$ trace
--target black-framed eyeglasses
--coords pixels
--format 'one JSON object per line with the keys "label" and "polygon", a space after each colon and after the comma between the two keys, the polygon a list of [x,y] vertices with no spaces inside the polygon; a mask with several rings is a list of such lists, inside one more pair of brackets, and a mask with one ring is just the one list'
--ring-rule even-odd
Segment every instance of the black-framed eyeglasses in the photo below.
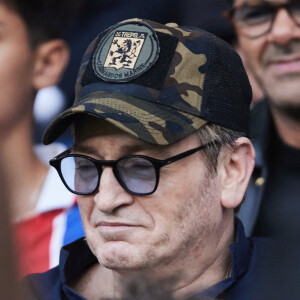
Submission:
{"label": "black-framed eyeglasses", "polygon": [[296,25],[300,26],[300,1],[296,0],[285,3],[274,3],[266,1],[254,1],[248,1],[240,6],[231,8],[229,11],[224,12],[223,16],[230,18],[234,24],[240,34],[245,36],[249,38],[257,38],[266,34],[270,32],[275,18],[277,13],[279,9],[286,9],[290,16],[294,21]]}
{"label": "black-framed eyeglasses", "polygon": [[116,160],[97,160],[89,156],[78,154],[72,154],[70,149],[64,152],[50,160],[50,165],[56,169],[61,179],[68,190],[75,194],[82,195],[90,195],[94,193],[98,190],[103,167],[107,166],[112,167],[115,177],[124,190],[133,195],[150,195],[156,191],[159,181],[160,168],[182,159],[210,146],[215,142],[211,142],[206,144],[171,157],[164,160],[157,159],[142,155],[130,155],[124,156]]}

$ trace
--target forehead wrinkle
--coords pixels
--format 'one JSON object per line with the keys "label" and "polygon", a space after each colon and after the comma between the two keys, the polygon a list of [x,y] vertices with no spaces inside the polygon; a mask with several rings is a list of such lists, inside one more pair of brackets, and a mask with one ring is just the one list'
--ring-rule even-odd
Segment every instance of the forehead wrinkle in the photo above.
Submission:
{"label": "forehead wrinkle", "polygon": [[71,151],[74,152],[83,152],[89,154],[95,154],[96,156],[97,152],[97,149],[94,147],[82,144],[83,143],[74,143],[72,147],[71,146]]}

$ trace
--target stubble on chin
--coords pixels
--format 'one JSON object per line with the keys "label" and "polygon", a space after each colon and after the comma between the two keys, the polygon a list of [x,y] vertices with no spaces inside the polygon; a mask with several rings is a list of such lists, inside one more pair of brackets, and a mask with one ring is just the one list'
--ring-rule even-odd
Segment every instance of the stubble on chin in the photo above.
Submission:
{"label": "stubble on chin", "polygon": [[284,115],[287,118],[292,120],[298,123],[300,122],[300,91],[299,93],[299,103],[283,102],[284,101],[279,102],[271,101],[271,105],[275,111],[276,110],[280,115]]}

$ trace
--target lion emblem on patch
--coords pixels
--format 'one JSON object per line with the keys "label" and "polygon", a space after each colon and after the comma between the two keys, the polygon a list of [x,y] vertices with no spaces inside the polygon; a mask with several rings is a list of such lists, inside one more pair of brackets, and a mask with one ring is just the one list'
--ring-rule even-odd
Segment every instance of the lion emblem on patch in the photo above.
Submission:
{"label": "lion emblem on patch", "polygon": [[109,50],[107,57],[105,61],[104,66],[105,67],[115,68],[117,70],[123,68],[130,69],[134,69],[136,63],[144,43],[147,33],[134,32],[122,31],[117,31],[114,37]]}
{"label": "lion emblem on patch", "polygon": [[98,39],[93,54],[92,67],[95,75],[102,80],[109,82],[128,82],[140,76],[152,67],[156,62],[160,53],[159,40],[153,28],[148,24],[138,21],[128,21],[128,22],[117,24],[117,26],[113,27],[102,37]]}

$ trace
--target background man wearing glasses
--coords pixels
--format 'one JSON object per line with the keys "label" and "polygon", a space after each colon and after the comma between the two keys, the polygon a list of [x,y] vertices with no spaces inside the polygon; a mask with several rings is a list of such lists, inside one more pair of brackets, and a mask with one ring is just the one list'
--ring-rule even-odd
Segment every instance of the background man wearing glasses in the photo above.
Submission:
{"label": "background man wearing glasses", "polygon": [[256,153],[256,164],[248,191],[246,200],[241,209],[240,214],[248,234],[263,236],[273,236],[285,238],[289,236],[298,236],[300,229],[300,220],[299,216],[300,204],[300,70],[300,1],[244,1],[236,0],[229,2],[232,8],[228,14],[236,30],[237,36],[237,42],[247,61],[257,81],[268,97],[254,108],[252,123],[252,131]]}
{"label": "background man wearing glasses", "polygon": [[60,266],[46,273],[34,275],[27,278],[30,285],[30,299],[160,299],[158,293],[167,292],[163,299],[196,299],[191,296],[226,297],[230,299],[253,299],[253,295],[261,295],[257,290],[260,280],[268,269],[265,265],[266,247],[265,240],[252,240],[245,237],[241,222],[234,218],[234,210],[241,204],[254,164],[254,150],[247,136],[249,107],[252,95],[248,79],[239,56],[228,44],[209,33],[200,30],[179,28],[175,23],[164,25],[144,20],[135,19],[121,22],[103,32],[92,42],[83,58],[76,87],[76,97],[74,105],[60,115],[50,124],[43,137],[44,144],[50,144],[73,123],[74,146],[51,160],[67,188],[78,196],[78,201],[87,241],[81,239],[63,248],[61,255]]}

